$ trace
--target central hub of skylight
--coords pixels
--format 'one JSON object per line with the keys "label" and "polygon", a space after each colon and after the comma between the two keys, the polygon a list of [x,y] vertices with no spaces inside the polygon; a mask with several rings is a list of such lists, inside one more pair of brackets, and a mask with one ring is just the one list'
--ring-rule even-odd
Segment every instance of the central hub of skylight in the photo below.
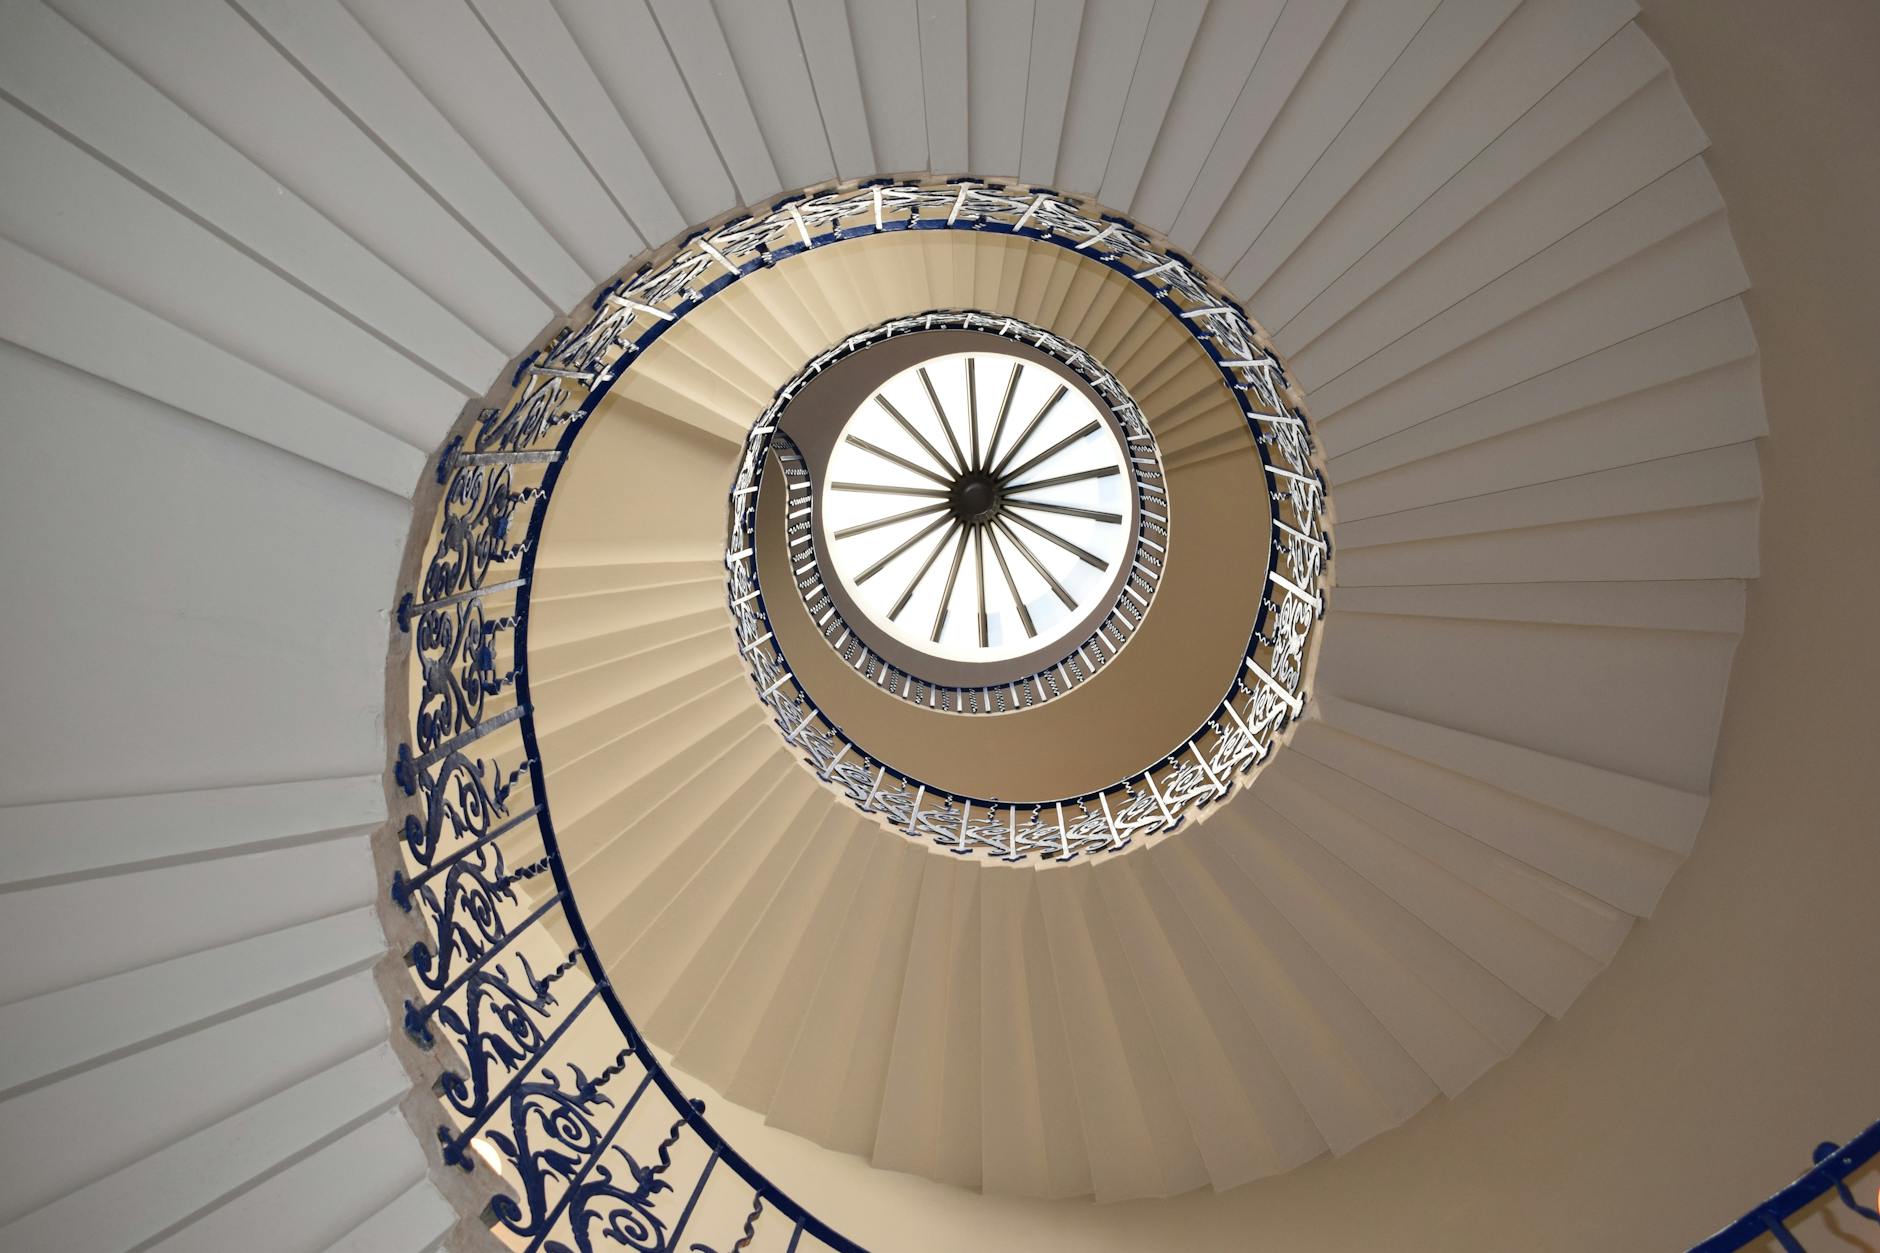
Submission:
{"label": "central hub of skylight", "polygon": [[1035,362],[995,350],[936,354],[883,380],[849,415],[834,442],[818,503],[825,538],[827,571],[873,629],[926,656],[964,663],[1003,662],[1060,647],[1111,602],[1137,541],[1136,497],[1127,446],[1117,422],[1085,390]]}

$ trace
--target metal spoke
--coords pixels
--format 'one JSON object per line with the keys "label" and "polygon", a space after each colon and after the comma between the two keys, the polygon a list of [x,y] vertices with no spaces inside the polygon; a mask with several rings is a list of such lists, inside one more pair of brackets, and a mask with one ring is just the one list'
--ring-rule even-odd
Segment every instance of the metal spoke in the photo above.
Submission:
{"label": "metal spoke", "polygon": [[[935,546],[907,586],[887,616],[890,621],[896,619],[906,606],[917,588],[932,567],[940,552],[943,551],[952,538],[953,531],[949,530]],[[959,524],[955,522],[952,527],[958,528]]]}
{"label": "metal spoke", "polygon": [[869,522],[849,527],[836,531],[831,538],[839,540],[947,509],[948,505],[943,502],[918,508]]}
{"label": "metal spoke", "polygon": [[1004,395],[991,437],[990,445],[980,468],[991,465],[998,454],[998,449],[1002,433],[1007,420],[1024,367],[1021,363],[1015,363]]}
{"label": "metal spoke", "polygon": [[969,538],[968,528],[960,527],[959,536],[936,615],[930,638],[931,642],[938,643],[947,617],[951,597],[955,587]]}
{"label": "metal spoke", "polygon": [[1059,453],[1072,444],[1096,432],[1100,427],[1100,422],[1092,420],[1075,432],[1064,437],[1043,452],[1031,458],[1004,477],[1015,477],[1022,474]]}
{"label": "metal spoke", "polygon": [[1022,483],[1002,485],[1001,490],[1002,494],[1008,496],[1019,492],[1035,490],[1086,480],[1113,476],[1121,473],[1120,466],[1107,466],[1094,469],[1061,475],[1050,478]]}
{"label": "metal spoke", "polygon": [[924,366],[918,368],[917,372],[926,391],[936,417],[963,474],[971,467],[952,429],[940,400],[928,374],[927,370]]}
{"label": "metal spoke", "polygon": [[969,412],[969,440],[971,447],[971,454],[969,458],[969,469],[979,469],[979,431],[976,389],[975,357],[968,356],[966,360],[966,384]]}
{"label": "metal spoke", "polygon": [[1110,524],[1120,524],[1123,517],[1119,514],[1044,502],[1031,502],[1012,500],[1007,502],[1011,507],[1078,517]]}
{"label": "metal spoke", "polygon": [[986,649],[989,645],[988,617],[987,613],[984,546],[985,527],[974,527],[972,531],[974,544],[978,605],[977,623],[979,646]]}
{"label": "metal spoke", "polygon": [[859,575],[855,581],[858,586],[872,577],[921,540],[936,530],[952,521],[949,515],[943,515],[918,533],[903,542]]}
{"label": "metal spoke", "polygon": [[1048,570],[1040,560],[1015,532],[1010,530],[1003,518],[994,519],[994,524],[1008,541],[1012,543],[1046,582],[1066,607],[1075,610],[1076,602]]}
{"label": "metal spoke", "polygon": [[1028,637],[1035,637],[1037,633],[1035,626],[1020,594],[999,540],[996,530],[986,532],[989,538],[998,564],[1002,572],[1011,597]]}
{"label": "metal spoke", "polygon": [[1108,570],[1109,563],[1069,541],[1017,514],[1011,514],[1009,520],[1023,526],[1078,557],[1086,563],[1100,570]]}
{"label": "metal spoke", "polygon": [[875,400],[921,447],[947,475],[955,475],[959,473],[958,468],[952,465],[884,396],[877,394]]}
{"label": "metal spoke", "polygon": [[1047,400],[1005,457],[991,472],[994,478],[1003,478],[1006,474],[1006,467],[1025,446],[1038,429],[1055,406],[1070,391],[1066,385],[1060,385],[1055,393]]}
{"label": "metal spoke", "polygon": [[847,435],[844,440],[851,444],[951,489],[951,481],[898,455],[876,446],[853,435]]}
{"label": "metal spoke", "polygon": [[948,490],[859,483],[839,481],[830,484],[831,490],[890,494],[926,497],[949,498],[952,493]]}
{"label": "metal spoke", "polygon": [[[1030,413],[1016,414],[1028,362],[1012,359],[995,411],[989,401],[982,432],[978,354],[963,354],[964,421],[950,409],[958,394],[943,395],[932,361],[910,364],[906,374],[917,375],[939,434],[897,406],[910,401],[877,388],[864,401],[875,439],[844,433],[839,439],[923,480],[910,487],[863,463],[831,490],[881,496],[881,517],[865,498],[846,506],[864,518],[826,533],[833,544],[873,533],[877,537],[855,555],[873,563],[846,582],[856,589],[905,558],[900,587],[884,588],[872,614],[884,626],[917,612],[929,642],[948,655],[962,655],[992,648],[994,604],[1001,581],[1027,637],[1035,641],[1066,625],[1046,601],[1026,602],[1036,587],[1017,578],[1021,558],[1063,606],[1074,614],[1081,606],[1068,585],[1085,576],[1057,577],[1040,539],[1100,572],[1117,569],[1117,556],[1109,551],[1121,531],[1080,532],[1070,520],[1127,530],[1133,514],[1097,485],[1115,475],[1129,483],[1130,464],[1089,464],[1108,457],[1086,441],[1104,440],[1105,421],[1085,404],[1073,381],[1053,373],[1025,395]],[[974,627],[955,622],[955,595],[973,598]],[[935,603],[912,608],[931,578],[936,581]],[[1000,650],[1028,647],[1004,625]],[[911,443],[890,449],[901,437],[880,435],[890,420]],[[1052,459],[1074,464],[1052,471]]]}

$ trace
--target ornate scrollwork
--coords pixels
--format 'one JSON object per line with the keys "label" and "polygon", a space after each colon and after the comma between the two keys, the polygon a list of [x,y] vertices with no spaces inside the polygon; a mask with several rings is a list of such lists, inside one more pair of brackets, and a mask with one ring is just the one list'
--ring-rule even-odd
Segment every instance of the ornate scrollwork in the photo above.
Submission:
{"label": "ornate scrollwork", "polygon": [[[728,599],[744,657],[761,698],[811,769],[899,830],[965,856],[1072,858],[1171,830],[1264,756],[1302,707],[1313,625],[1322,613],[1328,560],[1323,480],[1282,368],[1245,315],[1190,267],[1130,227],[1049,192],[973,183],[882,183],[790,198],[687,239],[659,261],[608,283],[582,318],[554,332],[519,365],[508,398],[476,414],[438,458],[435,520],[420,542],[424,567],[395,615],[410,645],[411,707],[400,726],[394,777],[412,806],[391,831],[398,862],[387,885],[401,924],[418,932],[411,955],[410,1041],[442,1055],[438,1140],[444,1162],[470,1171],[485,1151],[505,1165],[486,1214],[531,1250],[666,1249],[680,1243],[686,1204],[721,1163],[749,1199],[741,1250],[761,1215],[779,1214],[793,1248],[857,1249],[735,1155],[644,1047],[593,951],[566,886],[536,746],[525,663],[534,552],[560,465],[601,396],[658,337],[720,288],[796,252],[895,229],[995,230],[1074,248],[1137,282],[1192,329],[1242,403],[1267,468],[1274,520],[1273,582],[1240,679],[1200,730],[1157,765],[1098,794],[1018,807],[933,790],[869,757],[821,715],[770,644],[753,554],[734,543],[726,553]],[[734,516],[762,473],[764,447],[747,446],[731,490]],[[641,1099],[655,1105],[661,1139],[628,1118]],[[705,1147],[705,1155],[674,1155],[679,1133]],[[1122,641],[1102,631],[1092,645],[1107,652]]]}
{"label": "ornate scrollwork", "polygon": [[[929,838],[951,851],[1011,860],[1044,855],[1059,860],[1110,851],[1177,827],[1187,815],[1221,799],[1264,761],[1305,707],[1312,651],[1329,581],[1328,503],[1306,423],[1280,360],[1243,310],[1189,263],[1133,227],[1053,193],[975,184],[883,183],[779,204],[770,212],[724,228],[698,244],[703,260],[680,268],[693,278],[718,264],[722,283],[797,251],[884,231],[918,229],[999,230],[1072,248],[1130,277],[1189,328],[1238,402],[1266,470],[1272,518],[1268,594],[1262,599],[1241,672],[1199,728],[1156,764],[1100,792],[1032,806],[957,795],[905,775],[849,739],[796,681],[770,627],[755,556],[755,501],[770,454],[791,473],[791,448],[776,435],[778,414],[802,387],[841,356],[921,323],[907,318],[859,333],[821,355],[754,421],[730,491],[726,592],[743,658],[779,731],[819,776],[840,786],[858,808],[913,838]],[[1118,615],[1104,621],[1079,651],[1086,660],[1052,668],[1008,689],[951,689],[920,682],[867,651],[828,604],[811,608],[855,670],[898,696],[958,713],[1001,713],[1050,699],[1086,678],[1123,646],[1134,624],[1125,590]],[[1144,603],[1159,573],[1161,546],[1151,528],[1134,590]],[[648,275],[646,293],[692,290]],[[827,583],[813,566],[797,582],[799,592]],[[1136,411],[1124,428],[1147,435],[1148,427]]]}

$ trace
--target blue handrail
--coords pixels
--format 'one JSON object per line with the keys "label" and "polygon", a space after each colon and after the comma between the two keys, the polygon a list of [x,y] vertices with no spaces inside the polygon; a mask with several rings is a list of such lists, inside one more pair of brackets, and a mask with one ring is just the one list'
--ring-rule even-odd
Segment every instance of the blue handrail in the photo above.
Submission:
{"label": "blue handrail", "polygon": [[1720,1231],[1691,1248],[1690,1253],[1734,1253],[1769,1235],[1787,1253],[1807,1253],[1802,1245],[1788,1229],[1788,1221],[1832,1190],[1838,1192],[1843,1203],[1857,1215],[1880,1225],[1880,1211],[1857,1203],[1845,1180],[1880,1154],[1880,1122],[1876,1122],[1843,1147],[1825,1141],[1814,1150],[1814,1165],[1786,1187]]}

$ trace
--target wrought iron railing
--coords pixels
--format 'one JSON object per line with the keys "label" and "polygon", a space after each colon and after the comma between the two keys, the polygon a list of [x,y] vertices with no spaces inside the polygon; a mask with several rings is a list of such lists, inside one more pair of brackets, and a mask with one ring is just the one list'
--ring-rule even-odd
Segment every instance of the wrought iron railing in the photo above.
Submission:
{"label": "wrought iron railing", "polygon": [[[483,1216],[507,1245],[525,1250],[746,1248],[757,1229],[796,1250],[856,1247],[778,1189],[733,1150],[660,1065],[612,988],[580,916],[559,850],[534,729],[528,668],[529,598],[546,507],[574,438],[610,385],[667,329],[726,285],[789,254],[895,229],[993,229],[1059,243],[1125,272],[1191,327],[1244,404],[1276,505],[1271,577],[1242,677],[1202,727],[1161,764],[1107,793],[1018,812],[932,792],[854,754],[783,670],[765,671],[763,698],[815,769],[912,833],[1005,857],[1068,856],[1171,828],[1262,759],[1303,704],[1312,628],[1322,614],[1327,555],[1323,480],[1280,368],[1240,312],[1177,258],[1154,251],[1136,231],[1039,191],[938,183],[863,186],[781,201],[771,211],[704,231],[603,289],[584,318],[557,331],[519,364],[508,397],[473,417],[437,460],[435,506],[421,505],[414,582],[395,612],[403,663],[392,666],[396,793],[404,799],[380,848],[388,886],[387,931],[407,955],[408,981],[397,991],[408,1065],[433,1092],[440,1161],[466,1178],[446,1190],[484,1197]],[[741,642],[755,664],[762,596],[740,600],[739,581],[755,579],[754,553],[727,552]],[[739,487],[755,482],[756,444],[739,472]]]}
{"label": "wrought iron railing", "polygon": [[[715,237],[698,270],[720,263],[722,284],[774,258],[845,239],[898,230],[953,229],[1000,232],[1062,246],[1126,275],[1192,333],[1239,404],[1264,468],[1272,507],[1267,581],[1238,674],[1196,729],[1138,771],[1101,790],[1075,795],[998,800],[939,788],[873,755],[822,709],[796,676],[776,637],[759,574],[756,502],[780,412],[817,371],[814,366],[785,387],[749,433],[730,496],[727,593],[741,649],[760,700],[769,707],[778,729],[817,775],[884,824],[957,853],[1017,861],[1036,857],[1060,860],[1123,849],[1133,842],[1167,832],[1229,793],[1267,759],[1306,705],[1310,661],[1329,583],[1328,505],[1307,426],[1280,362],[1243,310],[1180,255],[1162,249],[1139,229],[1051,192],[958,182],[932,185],[883,183],[782,204]],[[950,699],[1005,700],[991,691],[935,693]]]}
{"label": "wrought iron railing", "polygon": [[1844,1207],[1859,1218],[1877,1225],[1872,1235],[1880,1241],[1880,1198],[1873,1209],[1857,1201],[1847,1183],[1849,1177],[1880,1156],[1880,1122],[1876,1122],[1844,1146],[1825,1141],[1813,1151],[1813,1165],[1793,1182],[1714,1235],[1692,1247],[1689,1253],[1735,1253],[1768,1237],[1785,1253],[1808,1253],[1805,1247],[1789,1228],[1804,1210],[1833,1191]]}

